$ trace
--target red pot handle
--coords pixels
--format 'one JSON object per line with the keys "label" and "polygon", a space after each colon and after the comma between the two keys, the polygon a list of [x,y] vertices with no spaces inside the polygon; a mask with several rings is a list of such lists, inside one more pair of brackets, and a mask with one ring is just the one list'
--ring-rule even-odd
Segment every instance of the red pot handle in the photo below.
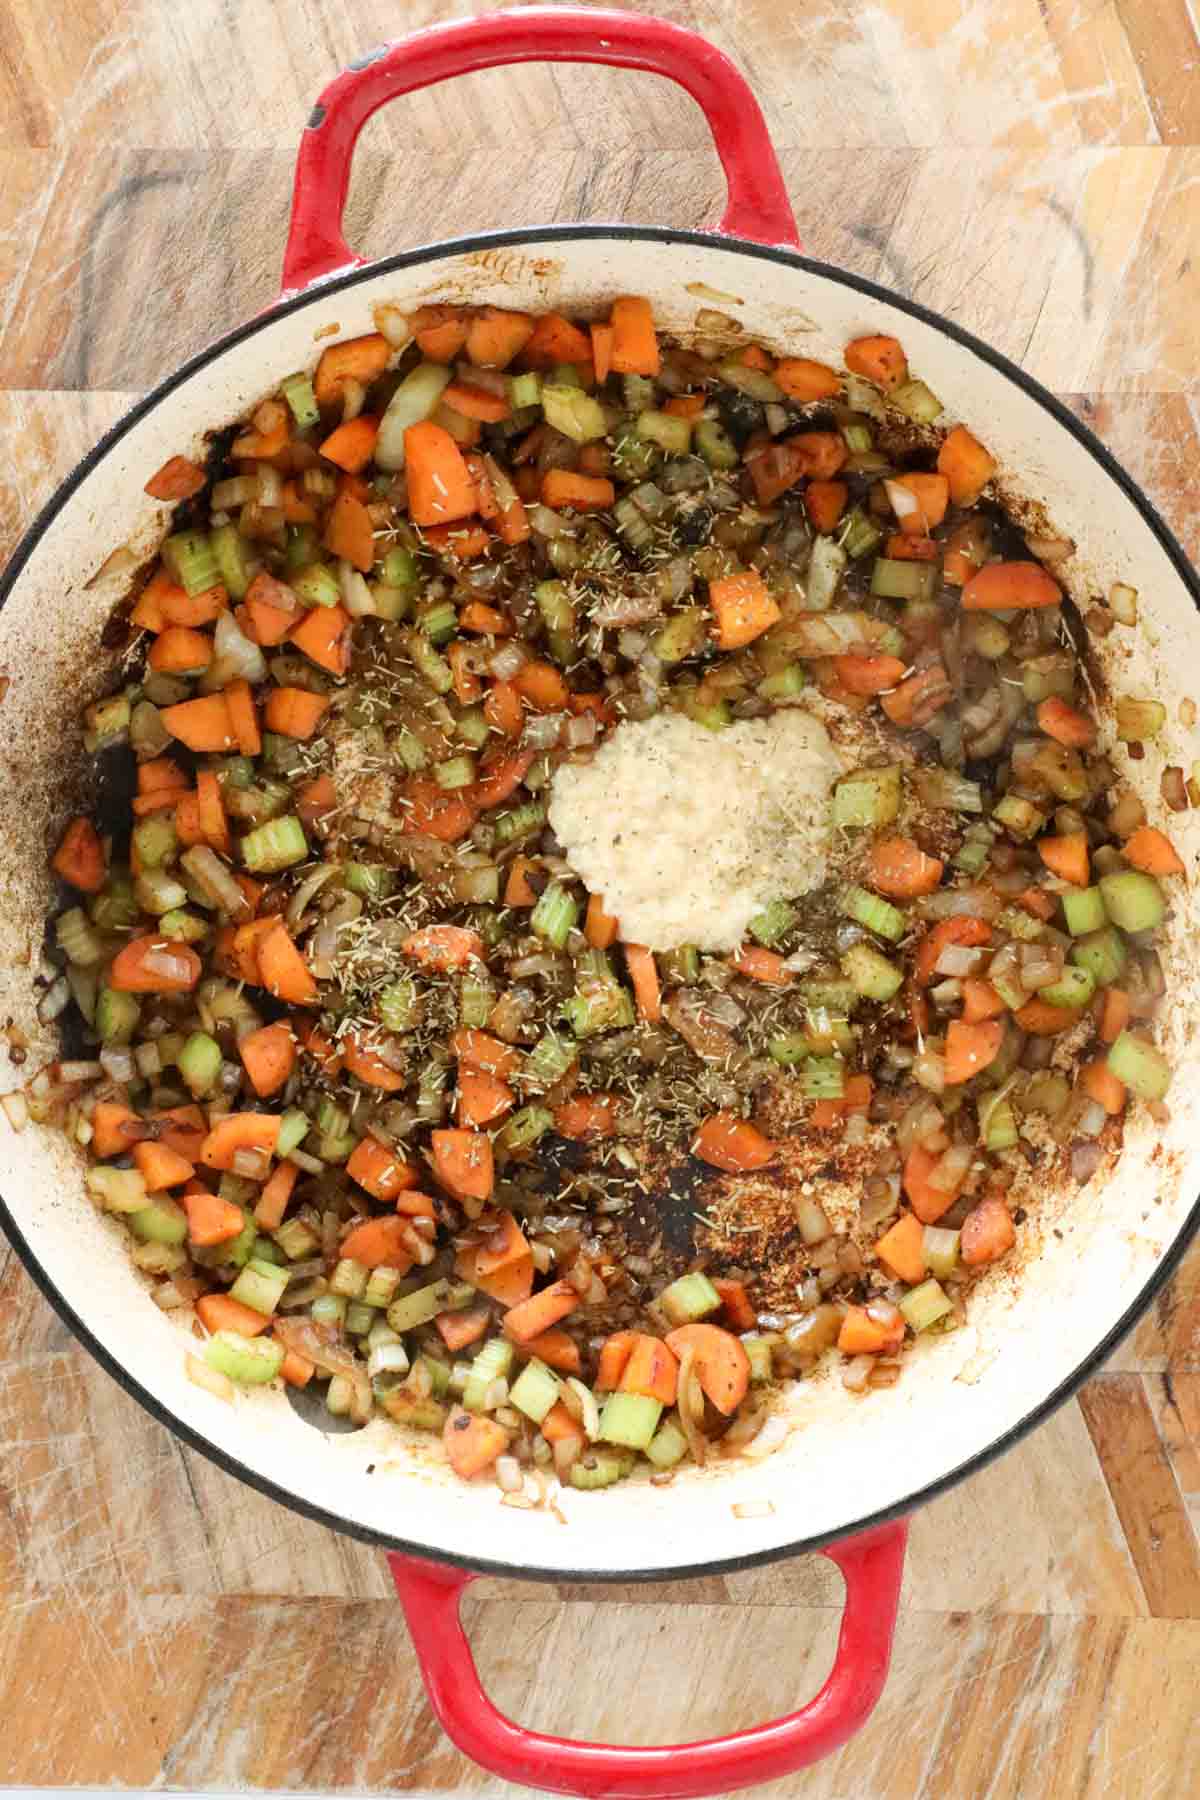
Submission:
{"label": "red pot handle", "polygon": [[322,93],[300,142],[283,276],[284,297],[327,275],[365,265],[346,245],[341,229],[355,141],[367,119],[385,102],[455,76],[492,67],[531,61],[600,63],[655,72],[679,83],[705,111],[727,179],[729,201],[718,231],[755,241],[799,246],[795,221],[762,113],[746,80],[728,57],[699,35],[664,20],[618,11],[562,7],[531,7],[433,26],[382,48],[340,74]]}
{"label": "red pot handle", "polygon": [[480,1766],[509,1781],[562,1794],[620,1800],[680,1800],[726,1793],[784,1776],[833,1752],[862,1726],[880,1697],[888,1670],[904,1560],[908,1523],[901,1521],[878,1527],[830,1546],[823,1552],[843,1571],[846,1599],[835,1664],[821,1691],[802,1708],[787,1717],[722,1738],[645,1749],[579,1742],[526,1730],[496,1710],[481,1684],[459,1614],[460,1597],[476,1575],[442,1565],[392,1554],[389,1560],[434,1712],[456,1746]]}

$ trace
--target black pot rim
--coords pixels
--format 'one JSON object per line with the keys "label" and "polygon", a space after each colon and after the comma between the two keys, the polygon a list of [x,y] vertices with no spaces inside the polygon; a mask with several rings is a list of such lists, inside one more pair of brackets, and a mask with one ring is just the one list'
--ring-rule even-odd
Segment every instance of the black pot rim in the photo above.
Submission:
{"label": "black pot rim", "polygon": [[[73,494],[104,457],[136,424],[189,378],[236,345],[273,326],[277,320],[386,274],[454,256],[507,247],[598,239],[687,244],[808,271],[877,302],[885,303],[938,330],[1003,374],[1065,428],[1135,506],[1200,609],[1200,581],[1171,530],[1147,497],[1090,429],[1016,363],[946,318],[873,282],[790,249],[691,231],[617,224],[565,224],[475,234],[411,250],[326,279],[241,326],[198,353],[141,399],[105,434],[60,485],[23,536],[0,580],[0,608],[4,605],[39,542]],[[855,1534],[905,1516],[990,1465],[1064,1404],[1101,1366],[1171,1278],[1200,1225],[1200,1197],[1149,1279],[1097,1345],[1057,1387],[1004,1433],[950,1471],[888,1507],[867,1511],[833,1531],[807,1536],[770,1549],[696,1562],[625,1570],[552,1567],[478,1558],[377,1532],[316,1505],[256,1472],[180,1420],[141,1385],[136,1376],[98,1341],[64,1296],[25,1238],[1,1195],[0,1225],[40,1291],[75,1336],[110,1376],[160,1424],[230,1475],[308,1519],[370,1545],[488,1575],[554,1582],[635,1583],[730,1573],[817,1550]]]}

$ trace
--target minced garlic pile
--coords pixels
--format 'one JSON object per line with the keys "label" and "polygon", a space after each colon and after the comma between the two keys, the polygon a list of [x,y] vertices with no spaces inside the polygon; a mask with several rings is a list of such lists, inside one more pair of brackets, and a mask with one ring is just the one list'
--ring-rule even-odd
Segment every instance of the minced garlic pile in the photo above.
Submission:
{"label": "minced garlic pile", "polygon": [[622,938],[661,951],[689,943],[708,950],[734,950],[742,940],[749,921],[773,899],[806,893],[824,881],[830,833],[830,794],[843,767],[821,722],[798,708],[712,732],[681,714],[667,713],[616,728],[589,763],[561,766],[555,777],[549,815],[551,825],[573,868],[620,922]]}

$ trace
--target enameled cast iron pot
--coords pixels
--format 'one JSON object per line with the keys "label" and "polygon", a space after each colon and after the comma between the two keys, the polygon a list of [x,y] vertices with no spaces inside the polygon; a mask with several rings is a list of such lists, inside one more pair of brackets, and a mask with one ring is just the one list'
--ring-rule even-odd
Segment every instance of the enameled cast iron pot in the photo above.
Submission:
{"label": "enameled cast iron pot", "polygon": [[[1135,1112],[1120,1163],[1079,1190],[1044,1193],[1022,1235],[1021,1268],[994,1271],[974,1294],[968,1328],[914,1352],[897,1389],[850,1396],[835,1377],[800,1384],[786,1406],[799,1427],[773,1458],[685,1474],[666,1490],[632,1480],[602,1495],[565,1494],[566,1524],[542,1513],[499,1508],[494,1486],[462,1484],[422,1445],[402,1446],[391,1424],[328,1438],[301,1420],[282,1393],[248,1393],[232,1408],[186,1380],[181,1340],[129,1264],[118,1231],[85,1200],[79,1162],[51,1132],[0,1130],[0,1219],[34,1279],[83,1344],[153,1415],[223,1467],[302,1514],[387,1548],[434,1706],[450,1737],[478,1763],[517,1783],[585,1795],[679,1796],[721,1793],[782,1775],[837,1748],[871,1712],[886,1674],[902,1567],[906,1513],[1017,1440],[1093,1372],[1167,1277],[1197,1223],[1200,1135],[1190,1129],[1200,1058],[1186,1024],[1197,973],[1195,897],[1178,889],[1165,961],[1172,996],[1159,1033],[1178,1068],[1167,1126]],[[141,490],[150,472],[262,397],[286,371],[312,363],[323,327],[345,337],[373,330],[372,306],[442,299],[601,316],[616,293],[649,295],[661,326],[687,335],[701,306],[726,309],[769,345],[838,363],[845,341],[870,330],[900,336],[915,371],[998,455],[1008,494],[1040,498],[1057,530],[1077,541],[1067,580],[1081,602],[1120,579],[1140,591],[1141,624],[1096,646],[1101,667],[1117,691],[1158,695],[1169,723],[1143,761],[1116,760],[1155,814],[1163,762],[1192,766],[1200,740],[1179,721],[1200,657],[1197,580],[1163,521],[1096,439],[1018,368],[946,321],[867,282],[804,257],[761,113],[736,68],[704,40],[665,22],[614,12],[533,9],[435,27],[366,58],[324,92],[302,138],[280,302],[191,361],[130,411],[62,485],[21,544],[0,587],[0,668],[10,681],[0,709],[0,1007],[37,1039],[34,982],[47,903],[46,855],[75,797],[70,780],[80,705],[101,689],[108,661],[99,635],[122,586],[118,576],[87,585],[103,555],[122,542],[149,554],[166,521]],[[496,1712],[480,1686],[456,1612],[473,1572],[596,1581],[713,1573],[818,1548],[842,1568],[848,1596],[835,1668],[819,1696],[793,1716],[724,1739],[647,1750],[580,1744],[528,1733]],[[682,85],[706,111],[729,184],[729,205],[715,234],[613,225],[539,226],[445,242],[363,267],[339,234],[353,147],[364,121],[384,102],[458,73],[529,60],[600,62],[660,73]],[[1193,862],[1198,832],[1181,816],[1171,831]],[[0,1059],[0,1088],[19,1086],[31,1065],[7,1074]]]}

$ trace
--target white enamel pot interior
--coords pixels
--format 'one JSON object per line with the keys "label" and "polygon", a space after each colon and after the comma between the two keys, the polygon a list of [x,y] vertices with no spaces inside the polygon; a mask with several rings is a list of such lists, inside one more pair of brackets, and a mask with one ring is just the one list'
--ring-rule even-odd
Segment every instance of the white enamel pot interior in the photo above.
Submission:
{"label": "white enamel pot interior", "polygon": [[[1195,1222],[1200,1146],[1194,1123],[1200,1049],[1188,1020],[1198,992],[1196,891],[1176,883],[1164,962],[1171,991],[1157,1031],[1177,1070],[1165,1127],[1134,1107],[1120,1162],[1083,1188],[1030,1194],[1019,1267],[990,1273],[973,1292],[966,1330],[916,1348],[896,1389],[851,1397],[834,1374],[797,1385],[784,1407],[797,1428],[772,1458],[683,1475],[667,1490],[634,1479],[601,1495],[565,1494],[565,1525],[542,1513],[499,1508],[493,1486],[457,1482],[428,1440],[406,1443],[390,1422],[329,1438],[299,1419],[283,1393],[247,1391],[231,1406],[192,1385],[184,1374],[185,1337],[155,1305],[127,1259],[120,1231],[85,1200],[80,1159],[53,1134],[30,1126],[18,1135],[0,1125],[0,1184],[8,1233],[52,1304],[125,1387],[188,1441],[264,1491],[339,1528],[400,1548],[519,1573],[609,1578],[718,1569],[817,1544],[912,1506],[1013,1440],[1093,1368],[1164,1277]],[[1191,768],[1200,740],[1182,725],[1200,656],[1195,580],[1163,523],[1095,440],[1017,369],[934,316],[791,252],[660,230],[556,227],[450,245],[406,255],[291,302],[207,351],[133,410],[72,475],[34,526],[8,571],[0,616],[0,665],[10,684],[0,707],[0,980],[1,1010],[37,1038],[34,982],[49,894],[45,857],[77,795],[79,707],[106,683],[100,632],[122,588],[119,577],[88,585],[106,552],[125,541],[148,551],[164,528],[164,510],[142,496],[143,481],[172,453],[199,453],[204,432],[242,412],[290,370],[312,363],[322,331],[369,332],[378,302],[407,308],[437,298],[600,316],[618,291],[648,294],[661,327],[686,336],[709,293],[767,345],[839,363],[843,343],[862,332],[892,332],[904,342],[912,368],[999,457],[1006,491],[1042,501],[1055,527],[1078,544],[1066,578],[1081,603],[1122,580],[1140,592],[1140,623],[1095,647],[1113,690],[1161,698],[1169,724],[1142,762],[1107,744],[1120,771],[1159,818],[1158,780],[1165,761]],[[1192,866],[1200,825],[1191,814],[1170,819],[1171,833]],[[0,1092],[29,1075],[0,1065]]]}

